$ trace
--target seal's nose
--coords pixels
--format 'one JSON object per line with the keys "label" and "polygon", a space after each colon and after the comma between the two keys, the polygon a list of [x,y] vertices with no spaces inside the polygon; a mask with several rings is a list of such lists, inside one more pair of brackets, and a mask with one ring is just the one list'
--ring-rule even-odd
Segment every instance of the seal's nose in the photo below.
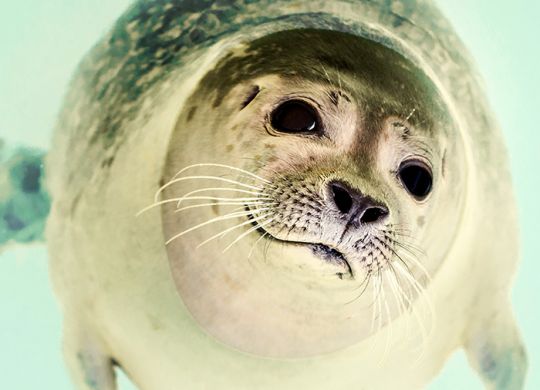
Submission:
{"label": "seal's nose", "polygon": [[361,223],[365,224],[379,222],[385,219],[389,213],[388,208],[372,199],[372,198],[352,189],[343,183],[334,181],[334,182],[329,183],[330,194],[334,204],[341,213],[350,215],[358,219]]}

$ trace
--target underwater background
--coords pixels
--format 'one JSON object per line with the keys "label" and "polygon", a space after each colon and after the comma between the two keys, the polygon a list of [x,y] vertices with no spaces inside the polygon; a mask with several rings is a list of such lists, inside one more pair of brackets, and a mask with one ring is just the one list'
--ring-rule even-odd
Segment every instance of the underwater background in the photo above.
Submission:
{"label": "underwater background", "polygon": [[[536,117],[540,111],[540,2],[535,0],[515,0],[511,2],[500,0],[437,0],[439,5],[468,47],[485,82],[485,89],[503,130],[510,157],[519,211],[522,242],[521,264],[514,285],[512,297],[516,316],[522,332],[529,356],[529,368],[526,389],[540,389],[540,139],[540,121]],[[50,137],[67,83],[78,62],[91,46],[99,39],[131,2],[127,0],[3,0],[0,15],[0,153],[3,144],[32,146],[46,151],[50,146]],[[44,245],[14,246],[0,254],[0,389],[32,390],[37,389],[67,390],[72,388],[62,359],[60,346],[61,320],[59,309],[51,290],[47,270],[47,253]],[[452,355],[440,375],[428,388],[432,390],[447,389],[482,389],[482,384],[470,368],[462,350]],[[121,377],[120,390],[135,389],[125,378]]]}

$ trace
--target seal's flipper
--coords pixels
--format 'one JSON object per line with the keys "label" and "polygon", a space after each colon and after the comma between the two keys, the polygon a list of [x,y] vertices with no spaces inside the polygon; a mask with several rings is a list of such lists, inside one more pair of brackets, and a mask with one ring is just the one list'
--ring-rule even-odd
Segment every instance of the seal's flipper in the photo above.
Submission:
{"label": "seal's flipper", "polygon": [[524,348],[509,304],[487,316],[474,327],[471,327],[465,347],[470,363],[481,376],[488,389],[501,390],[518,390],[523,388],[527,369],[527,360]]}
{"label": "seal's flipper", "polygon": [[71,378],[76,390],[117,390],[116,379],[114,368],[114,361],[107,353],[103,343],[89,331],[83,329],[71,323],[66,322],[64,325],[63,344],[64,354]]}
{"label": "seal's flipper", "polygon": [[43,241],[45,223],[50,207],[50,198],[44,186],[44,166],[43,161],[45,153],[37,149],[19,148],[10,150],[0,141],[0,252],[8,244],[12,242],[19,243],[27,243],[39,241]]}

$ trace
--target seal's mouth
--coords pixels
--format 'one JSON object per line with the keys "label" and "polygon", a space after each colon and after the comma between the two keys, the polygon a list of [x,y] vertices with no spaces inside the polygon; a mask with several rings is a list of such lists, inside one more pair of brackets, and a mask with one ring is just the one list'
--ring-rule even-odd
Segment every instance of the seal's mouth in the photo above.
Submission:
{"label": "seal's mouth", "polygon": [[[344,268],[345,272],[339,272],[335,274],[341,279],[343,279],[344,275],[349,275],[350,279],[354,277],[353,271],[349,263],[343,253],[342,253],[337,249],[322,243],[313,243],[278,239],[269,232],[255,222],[252,214],[248,214],[247,217],[260,235],[269,239],[293,245],[301,245],[309,247],[314,255],[329,263],[333,264],[342,268]],[[249,211],[248,207],[246,205],[246,211]]]}

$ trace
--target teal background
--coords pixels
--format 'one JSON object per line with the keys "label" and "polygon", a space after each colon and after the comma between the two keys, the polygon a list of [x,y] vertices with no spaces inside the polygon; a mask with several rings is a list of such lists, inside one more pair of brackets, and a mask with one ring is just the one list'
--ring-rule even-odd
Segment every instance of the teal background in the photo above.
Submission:
{"label": "teal background", "polygon": [[[504,131],[510,156],[522,227],[522,261],[513,292],[513,303],[529,353],[529,369],[527,389],[540,389],[540,310],[538,302],[540,266],[538,262],[540,250],[538,231],[540,224],[539,190],[540,186],[540,132],[537,115],[540,108],[539,44],[540,32],[539,22],[540,2],[533,0],[496,1],[438,0],[439,4],[471,51],[485,80],[485,88]],[[70,76],[82,56],[129,4],[129,0],[60,0],[38,1],[23,0],[7,2],[3,0],[0,14],[0,140],[48,149],[52,127]],[[51,291],[47,273],[47,256],[43,245],[34,245],[29,247],[14,247],[0,255],[0,389],[49,389],[62,390],[71,388],[61,357],[60,346],[61,325],[59,310]],[[481,383],[469,368],[462,351],[452,356],[442,373],[428,389],[481,389]],[[123,377],[120,389],[132,389]]]}

